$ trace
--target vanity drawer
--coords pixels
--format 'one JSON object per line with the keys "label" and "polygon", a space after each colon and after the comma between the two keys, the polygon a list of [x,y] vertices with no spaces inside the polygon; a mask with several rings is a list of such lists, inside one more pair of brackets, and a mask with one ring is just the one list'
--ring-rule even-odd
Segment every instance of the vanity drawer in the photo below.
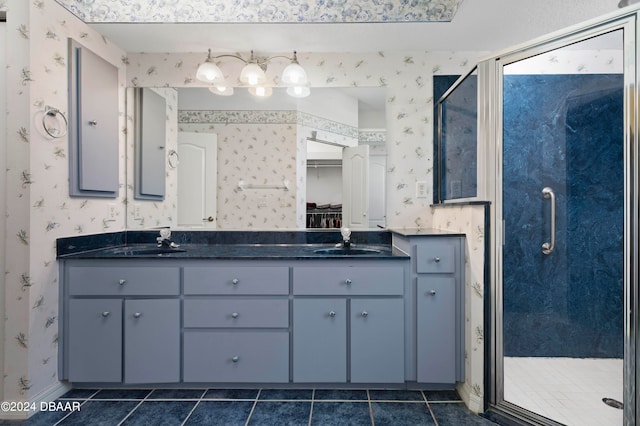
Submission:
{"label": "vanity drawer", "polygon": [[289,267],[184,267],[184,294],[211,295],[289,295]]}
{"label": "vanity drawer", "polygon": [[188,299],[184,301],[183,309],[184,327],[241,328],[289,328],[289,299],[252,299],[226,298],[224,299]]}
{"label": "vanity drawer", "polygon": [[444,239],[440,241],[436,240],[419,244],[416,247],[416,273],[454,273],[456,264],[455,259],[455,246],[451,245],[448,241]]}
{"label": "vanity drawer", "polygon": [[258,331],[254,332],[232,331],[209,331],[189,330],[184,332],[183,375],[183,382],[222,382],[285,383],[289,381],[289,331]]}
{"label": "vanity drawer", "polygon": [[180,284],[180,269],[176,267],[162,267],[158,266],[148,267],[114,266],[69,266],[68,271],[68,291],[71,296],[112,296],[116,295],[120,296],[137,295],[143,296],[172,295],[178,295]]}
{"label": "vanity drawer", "polygon": [[404,289],[404,271],[402,267],[300,267],[293,270],[293,294],[298,295],[403,295]]}

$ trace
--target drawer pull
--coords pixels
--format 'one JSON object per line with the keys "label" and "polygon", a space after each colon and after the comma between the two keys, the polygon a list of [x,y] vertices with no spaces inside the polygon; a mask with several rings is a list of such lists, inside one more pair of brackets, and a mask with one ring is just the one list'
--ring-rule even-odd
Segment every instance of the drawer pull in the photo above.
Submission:
{"label": "drawer pull", "polygon": [[110,313],[109,311],[104,311],[103,313],[102,311],[102,316],[106,318],[107,317],[111,314]]}
{"label": "drawer pull", "polygon": [[366,318],[368,316],[368,312],[367,311],[363,311],[361,314],[362,317]]}
{"label": "drawer pull", "polygon": [[330,311],[328,315],[330,316],[328,317],[334,317],[336,316],[336,312],[334,311]]}
{"label": "drawer pull", "polygon": [[231,279],[233,280],[231,281],[233,285],[237,285],[239,283],[239,279],[237,278],[233,278],[235,279]]}
{"label": "drawer pull", "polygon": [[237,363],[239,361],[239,357],[237,356],[233,356],[232,358],[232,362]]}
{"label": "drawer pull", "polygon": [[231,314],[231,317],[235,319],[238,318],[239,314],[236,312],[235,312]]}
{"label": "drawer pull", "polygon": [[429,290],[431,291],[427,292],[427,295],[434,296],[436,295],[436,290]]}
{"label": "drawer pull", "polygon": [[345,282],[346,285],[350,285],[352,284],[352,280],[350,279],[346,279]]}
{"label": "drawer pull", "polygon": [[118,285],[123,285],[127,282],[126,281],[125,279],[120,279],[118,283],[120,284]]}
{"label": "drawer pull", "polygon": [[142,315],[142,313],[138,312],[137,312],[133,314],[133,317],[136,318],[136,319],[141,317]]}
{"label": "drawer pull", "polygon": [[441,259],[439,257],[435,257],[434,260],[435,263],[439,263]]}

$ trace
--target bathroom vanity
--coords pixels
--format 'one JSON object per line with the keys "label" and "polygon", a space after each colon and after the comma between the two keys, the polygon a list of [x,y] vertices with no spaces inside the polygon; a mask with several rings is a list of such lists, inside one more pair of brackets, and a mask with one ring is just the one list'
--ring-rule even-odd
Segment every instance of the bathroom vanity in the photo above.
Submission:
{"label": "bathroom vanity", "polygon": [[282,386],[357,385],[396,387],[451,387],[463,378],[462,318],[457,319],[462,296],[464,236],[435,233],[427,242],[397,233],[399,245],[392,245],[390,232],[377,232],[372,236],[354,234],[354,241],[360,241],[351,253],[334,249],[337,232],[316,231],[313,236],[284,233],[258,237],[259,244],[232,243],[231,231],[207,231],[209,241],[198,240],[206,233],[181,237],[180,248],[163,250],[139,241],[152,241],[154,233],[125,232],[122,241],[116,237],[104,247],[87,250],[86,241],[59,239],[60,285],[60,339],[59,378],[80,385],[188,384],[214,386],[278,384]]}

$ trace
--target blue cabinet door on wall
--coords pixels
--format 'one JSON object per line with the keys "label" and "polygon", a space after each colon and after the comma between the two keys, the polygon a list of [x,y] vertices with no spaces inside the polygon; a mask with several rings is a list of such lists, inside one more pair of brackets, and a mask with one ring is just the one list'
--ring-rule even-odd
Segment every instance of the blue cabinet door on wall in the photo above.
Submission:
{"label": "blue cabinet door on wall", "polygon": [[134,198],[140,199],[163,200],[165,195],[166,170],[165,165],[166,126],[167,116],[165,98],[149,88],[137,88],[135,98],[135,125],[136,129],[135,140],[135,171]]}
{"label": "blue cabinet door on wall", "polygon": [[118,166],[119,162],[119,97],[118,68],[84,47],[70,40],[70,75],[69,88],[70,96],[69,133],[70,147],[69,151],[70,163],[70,196],[115,198],[118,194],[119,186]]}

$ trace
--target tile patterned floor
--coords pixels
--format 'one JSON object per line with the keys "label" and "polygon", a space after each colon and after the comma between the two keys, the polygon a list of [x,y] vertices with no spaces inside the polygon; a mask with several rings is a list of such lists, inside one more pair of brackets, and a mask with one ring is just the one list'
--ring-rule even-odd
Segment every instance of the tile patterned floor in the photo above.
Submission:
{"label": "tile patterned floor", "polygon": [[623,410],[607,406],[601,398],[612,398],[623,402],[623,359],[538,358],[516,357],[504,357],[505,383],[505,400],[570,426],[590,426],[623,425]]}
{"label": "tile patterned floor", "polygon": [[75,425],[89,426],[94,425],[222,425],[226,426],[243,425],[322,425],[339,426],[344,425],[407,426],[430,425],[443,426],[492,425],[493,423],[468,411],[455,391],[358,390],[337,390],[243,389],[218,390],[214,389],[167,389],[121,390],[75,389],[60,397],[59,402],[78,402],[81,408],[73,412],[55,411],[41,412],[24,421],[0,421],[0,425],[26,425],[30,426]]}

